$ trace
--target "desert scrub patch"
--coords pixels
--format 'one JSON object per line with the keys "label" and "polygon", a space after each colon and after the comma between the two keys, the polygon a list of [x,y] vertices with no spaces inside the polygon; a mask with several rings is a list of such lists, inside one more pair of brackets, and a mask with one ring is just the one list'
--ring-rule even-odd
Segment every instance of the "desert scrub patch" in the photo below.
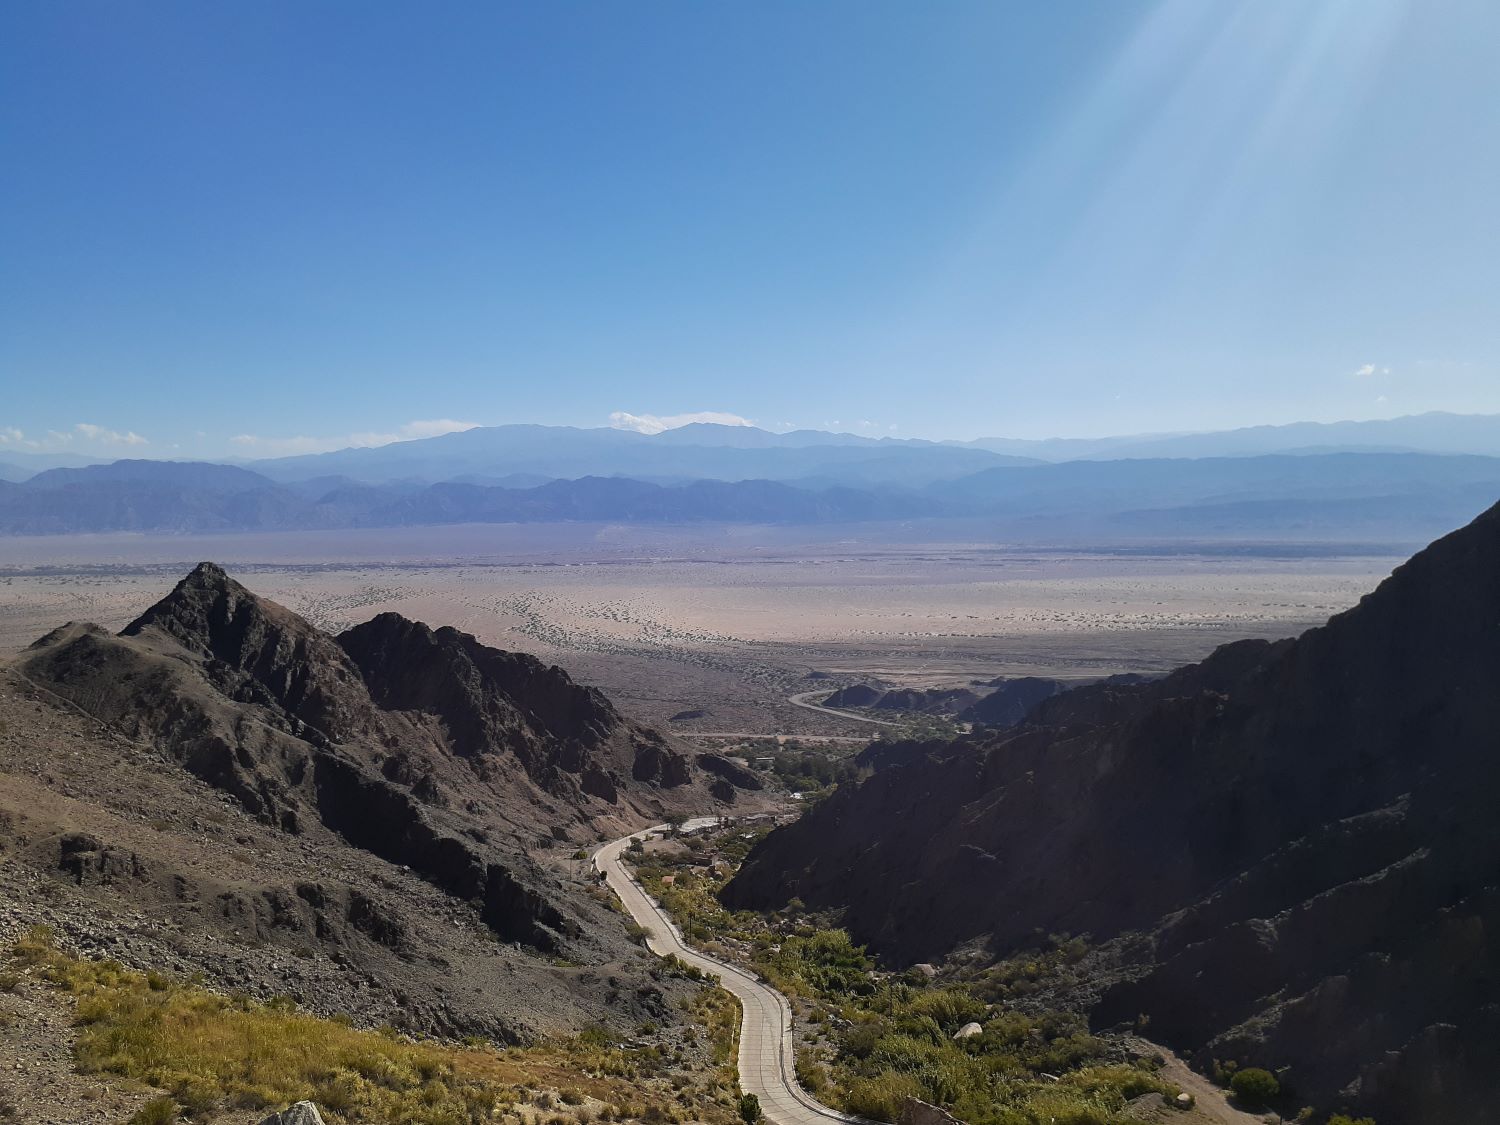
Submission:
{"label": "desert scrub patch", "polygon": [[[140,1118],[140,1125],[210,1115],[224,1107],[262,1110],[306,1099],[317,1103],[331,1122],[406,1125],[456,1125],[495,1120],[516,1110],[530,1089],[565,1090],[562,1099],[548,1093],[544,1100],[572,1125],[597,1116],[596,1106],[629,1103],[666,1114],[678,1095],[651,1066],[653,1057],[628,1057],[602,1028],[532,1047],[504,1049],[416,1040],[387,1029],[372,1031],[306,1013],[285,997],[263,1002],[241,994],[230,996],[159,974],[136,972],[112,961],[85,961],[58,950],[49,932],[37,928],[15,944],[15,963],[73,1000],[78,1030],[74,1063],[82,1073],[111,1073],[167,1092],[140,1112],[169,1116]],[[727,1123],[734,1117],[707,1096],[694,1106],[696,1120]]]}
{"label": "desert scrub patch", "polygon": [[171,1125],[178,1120],[178,1107],[172,1098],[163,1096],[151,1099],[142,1105],[128,1120],[127,1125]]}
{"label": "desert scrub patch", "polygon": [[[931,983],[919,974],[886,975],[845,930],[829,927],[796,903],[771,914],[727,910],[716,896],[744,854],[738,837],[721,837],[717,863],[707,864],[700,855],[640,857],[636,876],[667,910],[691,942],[722,956],[739,957],[804,1011],[807,1025],[820,1031],[817,1047],[796,1052],[796,1070],[803,1085],[833,1107],[873,1120],[895,1122],[909,1096],[947,1107],[969,1125],[1089,1125],[1114,1121],[1129,1099],[1144,1092],[1178,1093],[1147,1064],[1109,1062],[1119,1054],[1091,1032],[1079,1013],[1029,1005],[1024,1012],[1004,1002],[1037,991],[1046,980],[1070,976],[1089,953],[1085,942],[1067,935],[1054,936],[1025,954],[960,979]],[[979,1034],[955,1040],[959,1028],[978,1023]]]}

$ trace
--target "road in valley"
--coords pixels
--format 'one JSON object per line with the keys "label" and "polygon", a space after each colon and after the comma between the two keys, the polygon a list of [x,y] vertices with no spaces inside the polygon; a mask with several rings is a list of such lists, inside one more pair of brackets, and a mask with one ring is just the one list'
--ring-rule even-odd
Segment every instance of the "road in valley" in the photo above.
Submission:
{"label": "road in valley", "polygon": [[788,702],[796,706],[822,714],[829,715],[848,720],[884,726],[897,726],[895,722],[864,716],[850,712],[826,707],[809,701],[811,697],[827,694],[825,690],[798,693],[788,696]]}
{"label": "road in valley", "polygon": [[834,743],[867,744],[872,740],[867,736],[849,736],[786,734],[772,734],[753,732],[713,732],[681,731],[676,733],[678,737],[689,739],[693,738],[721,740],[774,740],[781,746],[789,742],[806,743]]}
{"label": "road in valley", "polygon": [[666,832],[665,824],[608,843],[594,853],[594,863],[637,924],[648,930],[647,946],[660,957],[670,954],[720,979],[722,986],[738,998],[742,1010],[738,1062],[741,1089],[756,1096],[767,1119],[775,1125],[826,1125],[861,1121],[823,1106],[811,1097],[796,1081],[791,1012],[785,997],[743,969],[707,955],[688,946],[676,926],[625,869],[621,855],[632,840]]}

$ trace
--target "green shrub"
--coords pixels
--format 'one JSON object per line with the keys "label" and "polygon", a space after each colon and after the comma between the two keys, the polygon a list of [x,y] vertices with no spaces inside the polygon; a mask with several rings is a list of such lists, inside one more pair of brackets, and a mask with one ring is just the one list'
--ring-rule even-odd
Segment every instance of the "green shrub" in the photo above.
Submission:
{"label": "green shrub", "polygon": [[177,1105],[171,1097],[161,1096],[144,1103],[129,1120],[128,1125],[171,1125],[178,1121]]}
{"label": "green shrub", "polygon": [[631,921],[626,924],[626,933],[631,940],[643,945],[654,936],[650,929],[635,922]]}
{"label": "green shrub", "polygon": [[887,1122],[898,1121],[906,1097],[920,1097],[924,1091],[917,1078],[909,1074],[884,1072],[872,1077],[856,1077],[848,1081],[843,1108],[854,1115]]}
{"label": "green shrub", "polygon": [[754,1093],[746,1093],[739,1099],[738,1110],[741,1119],[748,1125],[757,1125],[761,1120],[763,1115],[758,1098]]}
{"label": "green shrub", "polygon": [[1248,1105],[1255,1106],[1264,1106],[1279,1094],[1280,1088],[1279,1082],[1272,1073],[1262,1068],[1250,1067],[1235,1071],[1230,1081],[1230,1086],[1234,1094]]}
{"label": "green shrub", "polygon": [[1329,1119],[1327,1125],[1376,1125],[1374,1117],[1361,1117],[1357,1118],[1342,1114],[1334,1114]]}

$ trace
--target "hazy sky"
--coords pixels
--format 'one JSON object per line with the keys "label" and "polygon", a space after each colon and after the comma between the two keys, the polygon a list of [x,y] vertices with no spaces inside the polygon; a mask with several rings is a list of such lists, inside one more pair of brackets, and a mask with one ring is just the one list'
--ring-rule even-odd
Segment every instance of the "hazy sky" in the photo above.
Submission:
{"label": "hazy sky", "polygon": [[1387,416],[1433,409],[1500,412],[1500,5],[1491,0],[1107,0],[1061,3],[767,2],[116,2],[7,0],[0,16],[0,448],[254,456],[513,420],[605,426],[717,411],[758,422],[935,437],[1084,435]]}

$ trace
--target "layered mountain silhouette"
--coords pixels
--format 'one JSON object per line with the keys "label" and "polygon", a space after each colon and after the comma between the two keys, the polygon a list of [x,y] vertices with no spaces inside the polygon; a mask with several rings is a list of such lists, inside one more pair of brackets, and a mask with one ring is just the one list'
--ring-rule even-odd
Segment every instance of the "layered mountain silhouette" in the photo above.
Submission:
{"label": "layered mountain silhouette", "polygon": [[1150,1032],[1200,1059],[1233,1059],[1278,1070],[1296,1099],[1328,1108],[1347,1104],[1387,1121],[1425,1124],[1484,1119],[1500,1098],[1500,823],[1492,808],[1500,774],[1500,518],[1499,506],[1416,555],[1356,607],[1292,641],[1234,643],[1156,683],[1089,686],[1047,698],[1014,730],[917,749],[766,838],[724,893],[728,905],[774,908],[796,896],[813,909],[839,909],[854,934],[895,966],[931,959],[978,941],[998,956],[1026,948],[1042,934],[1085,935],[1093,947],[1083,1001],[1101,1026],[1149,1017]]}
{"label": "layered mountain silhouette", "polygon": [[[840,473],[770,479],[641,480],[617,475],[542,480],[536,473],[466,473],[459,479],[405,478],[370,480],[344,475],[321,475],[279,482],[251,469],[204,463],[140,461],[47,470],[18,483],[0,480],[0,534],[56,534],[74,532],[199,532],[361,528],[475,523],[620,522],[647,524],[743,523],[766,524],[910,523],[924,520],[934,534],[1049,542],[1278,537],[1308,540],[1421,541],[1476,514],[1500,488],[1500,458],[1379,453],[994,465],[971,473],[972,462],[924,475],[894,462],[868,480]],[[833,446],[865,451],[864,468],[913,455],[909,447]],[[803,447],[770,446],[756,451],[775,456],[808,452]]]}

